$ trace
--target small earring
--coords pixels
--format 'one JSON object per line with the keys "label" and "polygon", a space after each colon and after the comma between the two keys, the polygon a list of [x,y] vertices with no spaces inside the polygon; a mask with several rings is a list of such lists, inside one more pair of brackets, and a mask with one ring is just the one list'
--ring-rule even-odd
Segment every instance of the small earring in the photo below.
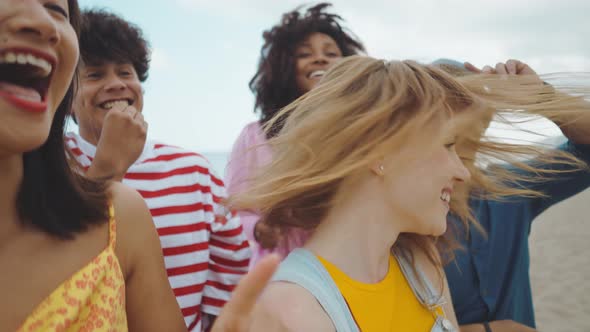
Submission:
{"label": "small earring", "polygon": [[381,174],[382,176],[384,172],[384,165],[380,165],[379,168],[379,170]]}

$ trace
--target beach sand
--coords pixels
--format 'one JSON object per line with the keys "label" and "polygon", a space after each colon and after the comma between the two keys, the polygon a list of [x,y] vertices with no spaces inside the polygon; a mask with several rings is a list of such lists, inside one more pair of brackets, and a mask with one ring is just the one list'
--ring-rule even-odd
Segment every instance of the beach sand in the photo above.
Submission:
{"label": "beach sand", "polygon": [[536,317],[538,331],[554,332],[590,332],[590,189],[580,194],[547,210],[534,221],[531,234],[529,240],[531,252],[531,276]]}

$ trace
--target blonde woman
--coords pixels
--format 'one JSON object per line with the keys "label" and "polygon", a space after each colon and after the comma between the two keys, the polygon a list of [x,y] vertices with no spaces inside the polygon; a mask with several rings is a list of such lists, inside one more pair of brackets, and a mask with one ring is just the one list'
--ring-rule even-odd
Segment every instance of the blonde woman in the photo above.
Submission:
{"label": "blonde woman", "polygon": [[[543,160],[583,167],[574,157],[558,151],[542,154],[539,148],[482,141],[481,136],[495,110],[524,110],[553,118],[561,116],[560,109],[576,111],[589,108],[581,99],[558,94],[549,87],[523,78],[507,82],[491,77],[468,77],[459,82],[437,68],[420,65],[411,61],[387,62],[366,57],[350,57],[333,67],[316,88],[283,110],[289,117],[280,135],[269,142],[276,157],[270,166],[262,171],[249,194],[233,197],[233,206],[239,208],[258,207],[264,216],[256,227],[256,238],[263,246],[270,248],[288,240],[290,231],[302,229],[311,231],[311,236],[303,248],[293,251],[281,265],[276,275],[261,297],[248,325],[252,331],[455,331],[457,326],[442,266],[444,258],[449,260],[456,243],[450,233],[445,234],[449,210],[460,217],[467,227],[474,222],[467,207],[467,192],[482,188],[491,197],[539,194],[510,184],[521,180],[534,181],[520,174],[491,169],[484,174],[474,161],[477,151],[512,162],[515,166],[534,171],[541,177],[551,176],[552,170],[538,169],[511,158],[515,156],[537,156]],[[495,100],[510,100],[509,104]]]}

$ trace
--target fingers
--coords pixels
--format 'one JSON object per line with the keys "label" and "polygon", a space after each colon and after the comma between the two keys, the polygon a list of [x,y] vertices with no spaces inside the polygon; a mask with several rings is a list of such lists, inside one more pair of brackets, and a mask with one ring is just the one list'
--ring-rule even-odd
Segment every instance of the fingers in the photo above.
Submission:
{"label": "fingers", "polygon": [[230,312],[237,312],[250,311],[253,307],[257,299],[271,278],[279,264],[280,259],[278,255],[269,255],[263,259],[255,266],[253,270],[244,277],[235,289],[231,300],[224,309]]}
{"label": "fingers", "polygon": [[129,109],[133,109],[133,114],[132,114],[134,119],[138,119],[136,118],[141,117],[143,119],[142,113],[135,109],[135,108],[131,106],[127,108]]}
{"label": "fingers", "polygon": [[111,111],[115,111],[124,112],[127,110],[128,107],[129,106],[124,103],[117,102],[112,106]]}
{"label": "fingers", "polygon": [[136,115],[135,114],[137,111],[134,106],[130,105],[127,105],[118,103],[114,106],[113,107],[109,113],[114,112],[119,112],[121,113],[130,115],[132,118]]}
{"label": "fingers", "polygon": [[145,120],[143,115],[141,112],[137,111],[135,111],[133,115],[133,121],[139,125],[142,129],[141,132],[141,136],[145,136],[147,134],[148,124]]}
{"label": "fingers", "polygon": [[130,112],[130,116],[131,115],[133,120],[137,120],[136,121],[141,123],[144,122],[144,117],[142,113],[133,109],[134,110]]}
{"label": "fingers", "polygon": [[505,64],[500,62],[496,64],[495,69],[496,73],[502,75],[506,75],[508,74],[508,70]]}
{"label": "fingers", "polygon": [[506,62],[506,66],[508,73],[508,74],[515,75],[519,73],[518,66],[520,62],[520,61],[512,59],[511,59]]}
{"label": "fingers", "polygon": [[521,61],[514,59],[510,59],[504,63],[498,63],[495,69],[498,74],[519,75],[536,75],[536,72],[525,63]]}
{"label": "fingers", "polygon": [[133,106],[129,106],[123,111],[128,114],[129,114],[134,121],[140,124],[144,127],[147,127],[147,123],[144,118],[143,113],[139,111]]}
{"label": "fingers", "polygon": [[537,75],[537,74],[528,64],[518,61],[517,66],[517,72],[518,74],[527,75]]}
{"label": "fingers", "polygon": [[141,129],[140,131],[142,136],[146,136],[148,125],[144,118],[143,113],[137,110],[132,104],[123,108],[118,107],[107,113],[105,120],[106,119],[111,119],[105,121],[112,123],[119,123],[118,127],[122,125],[121,130],[125,130],[125,131],[130,129],[130,125]]}
{"label": "fingers", "polygon": [[482,73],[482,70],[475,66],[469,62],[465,62],[464,65],[465,69],[466,69],[471,72],[477,74]]}
{"label": "fingers", "polygon": [[482,72],[483,73],[487,74],[491,74],[495,73],[495,72],[494,68],[491,67],[487,65],[483,67]]}
{"label": "fingers", "polygon": [[[248,318],[252,311],[258,298],[271,278],[279,264],[280,260],[279,255],[269,255],[261,260],[239,283],[235,289],[229,302],[225,305],[212,330],[214,332],[233,332],[238,331],[239,326],[239,322],[248,321]],[[227,327],[231,327],[229,330]]]}
{"label": "fingers", "polygon": [[509,69],[509,73],[511,74],[518,75],[536,75],[536,72],[532,69],[525,63],[521,61],[513,59],[509,59],[506,63],[507,68]]}
{"label": "fingers", "polygon": [[117,104],[113,107],[112,111],[118,111],[129,115],[133,119],[137,118],[139,114],[141,116],[141,112],[136,109],[133,105]]}
{"label": "fingers", "polygon": [[486,66],[482,69],[482,73],[490,74],[509,75],[513,75],[526,74],[522,70],[526,71],[528,70],[532,71],[527,65],[518,60],[510,59],[505,63],[499,62],[494,66],[496,67]]}
{"label": "fingers", "polygon": [[505,63],[499,62],[493,67],[485,65],[481,70],[475,66],[468,62],[464,63],[465,68],[471,72],[477,74],[487,74],[491,75],[495,74],[500,75],[500,79],[508,79],[508,76],[524,76],[528,77],[532,80],[531,83],[538,83],[542,81],[534,70],[530,68],[527,64],[515,59],[509,59]]}

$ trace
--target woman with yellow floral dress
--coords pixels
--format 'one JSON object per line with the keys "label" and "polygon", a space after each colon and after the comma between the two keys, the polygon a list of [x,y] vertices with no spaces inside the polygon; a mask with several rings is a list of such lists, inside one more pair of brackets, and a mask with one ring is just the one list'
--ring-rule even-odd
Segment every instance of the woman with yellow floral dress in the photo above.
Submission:
{"label": "woman with yellow floral dress", "polygon": [[162,253],[150,214],[138,193],[119,184],[84,179],[71,167],[65,154],[63,133],[66,115],[69,111],[73,92],[73,81],[79,54],[77,33],[80,17],[77,0],[5,0],[0,3],[0,263],[0,331],[186,331],[182,316],[169,285],[163,263]]}

